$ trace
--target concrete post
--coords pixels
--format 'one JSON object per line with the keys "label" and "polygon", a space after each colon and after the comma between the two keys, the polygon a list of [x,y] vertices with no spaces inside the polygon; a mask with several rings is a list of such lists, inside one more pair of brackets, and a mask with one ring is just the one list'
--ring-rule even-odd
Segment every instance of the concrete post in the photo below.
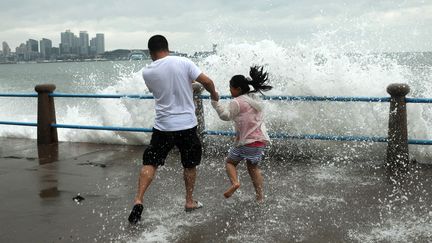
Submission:
{"label": "concrete post", "polygon": [[408,84],[391,84],[387,87],[387,91],[391,96],[389,119],[388,139],[387,156],[387,166],[390,172],[394,175],[398,175],[401,173],[407,172],[409,163],[408,139],[407,118],[407,111],[405,97],[410,91]]}
{"label": "concrete post", "polygon": [[51,144],[58,143],[57,129],[50,125],[56,123],[55,107],[53,98],[48,95],[55,90],[56,86],[52,84],[44,84],[42,85],[36,85],[35,90],[38,94],[38,107],[37,130],[37,144]]}
{"label": "concrete post", "polygon": [[201,83],[195,82],[192,84],[194,101],[196,109],[195,111],[198,123],[197,129],[198,133],[198,135],[202,143],[203,143],[205,126],[204,113],[202,99],[200,99],[200,96],[204,90],[204,88]]}

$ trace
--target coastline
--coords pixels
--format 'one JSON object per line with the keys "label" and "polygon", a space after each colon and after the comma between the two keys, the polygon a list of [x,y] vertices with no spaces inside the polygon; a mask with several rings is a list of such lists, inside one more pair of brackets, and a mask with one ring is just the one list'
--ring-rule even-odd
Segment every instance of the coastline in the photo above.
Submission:
{"label": "coastline", "polygon": [[[115,61],[123,61],[121,60],[102,59],[81,59],[83,60],[77,59],[79,60],[51,60],[35,61],[31,61],[7,62],[0,62],[0,64],[36,64],[53,63],[61,63],[80,62],[96,62]],[[123,60],[126,61],[130,61],[128,60]]]}

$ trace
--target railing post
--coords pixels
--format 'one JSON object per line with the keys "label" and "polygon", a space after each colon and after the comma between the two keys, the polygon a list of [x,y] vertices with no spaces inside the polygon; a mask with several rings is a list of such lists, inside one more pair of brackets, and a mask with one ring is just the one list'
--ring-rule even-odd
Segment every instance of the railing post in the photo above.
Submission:
{"label": "railing post", "polygon": [[198,132],[198,135],[201,141],[203,143],[205,126],[204,113],[202,99],[200,99],[200,95],[201,95],[204,89],[204,88],[201,83],[195,82],[192,84],[194,101],[196,109],[195,112],[197,118],[198,124],[197,128]]}
{"label": "railing post", "polygon": [[52,84],[44,84],[35,86],[35,90],[38,94],[38,106],[37,129],[37,143],[41,145],[42,144],[53,144],[58,142],[57,128],[51,126],[51,124],[56,124],[55,106],[53,97],[48,96],[55,90],[56,86]]}
{"label": "railing post", "polygon": [[404,172],[407,172],[409,163],[408,139],[407,118],[407,111],[405,97],[410,91],[408,84],[391,84],[387,87],[387,91],[391,96],[389,119],[388,139],[387,156],[387,166],[390,172],[394,175],[399,175]]}

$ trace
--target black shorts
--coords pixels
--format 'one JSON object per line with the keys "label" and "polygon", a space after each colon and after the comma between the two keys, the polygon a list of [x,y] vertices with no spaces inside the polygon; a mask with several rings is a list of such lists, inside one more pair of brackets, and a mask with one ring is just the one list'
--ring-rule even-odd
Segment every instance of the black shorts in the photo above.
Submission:
{"label": "black shorts", "polygon": [[145,151],[143,155],[143,165],[150,165],[159,166],[164,165],[165,160],[168,154],[173,147],[177,146],[180,152],[181,156],[181,162],[184,168],[193,168],[200,164],[202,152],[202,146],[197,134],[197,127],[193,128],[179,131],[161,131],[154,128],[149,147]]}

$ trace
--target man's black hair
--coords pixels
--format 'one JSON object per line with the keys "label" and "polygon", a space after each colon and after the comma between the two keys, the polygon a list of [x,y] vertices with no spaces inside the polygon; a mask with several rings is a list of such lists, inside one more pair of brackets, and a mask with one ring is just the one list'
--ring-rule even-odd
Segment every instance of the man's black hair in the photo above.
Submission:
{"label": "man's black hair", "polygon": [[166,38],[164,36],[160,35],[155,35],[151,37],[148,42],[148,48],[150,52],[164,51],[168,51],[168,42]]}

